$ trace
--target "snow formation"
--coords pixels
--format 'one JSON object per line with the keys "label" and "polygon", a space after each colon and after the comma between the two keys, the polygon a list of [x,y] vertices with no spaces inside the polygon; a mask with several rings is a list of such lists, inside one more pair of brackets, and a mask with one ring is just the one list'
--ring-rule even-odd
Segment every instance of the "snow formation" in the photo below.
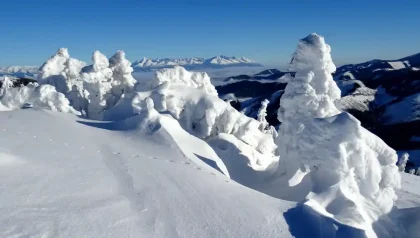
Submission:
{"label": "snow formation", "polygon": [[0,105],[7,108],[11,110],[16,109],[22,108],[23,106],[38,107],[51,110],[60,112],[73,113],[77,115],[80,113],[71,107],[70,103],[64,94],[60,93],[55,90],[54,86],[48,84],[39,86],[31,83],[26,86],[24,86],[17,88],[12,87],[13,84],[9,78],[5,77],[2,87],[0,90]]}
{"label": "snow formation", "polygon": [[151,83],[150,87],[153,88],[165,82],[168,82],[172,84],[180,84],[185,85],[189,87],[196,88],[201,90],[208,94],[212,95],[217,96],[217,92],[214,86],[210,83],[210,78],[207,73],[201,72],[190,72],[186,70],[180,66],[176,66],[173,68],[163,69],[155,73],[155,79]]}
{"label": "snow formation", "polygon": [[[335,71],[335,66],[331,59],[330,46],[325,43],[324,38],[316,34],[311,34],[305,38],[301,39],[293,58],[290,67],[296,74],[286,87],[281,100],[278,118],[281,124],[277,141],[281,162],[278,167],[291,176],[290,185],[296,185],[303,179],[303,175],[309,176],[312,185],[308,195],[306,204],[321,213],[333,218],[341,223],[365,230],[369,236],[375,236],[370,225],[381,216],[389,212],[397,198],[394,191],[400,184],[400,176],[395,164],[397,160],[396,152],[389,147],[380,139],[362,127],[359,121],[349,114],[338,110],[333,103],[340,98],[340,91],[330,74]],[[293,176],[300,174],[300,177]]]}
{"label": "snow formation", "polygon": [[154,108],[161,113],[169,113],[172,117],[176,119],[184,130],[195,136],[205,140],[210,140],[222,134],[227,134],[232,135],[234,140],[238,140],[236,144],[245,143],[249,152],[245,152],[241,149],[238,149],[246,154],[246,158],[250,166],[256,170],[263,170],[277,162],[279,158],[275,153],[276,146],[273,140],[273,135],[262,132],[259,128],[260,124],[257,120],[245,116],[232,107],[229,104],[218,98],[214,87],[210,82],[208,76],[204,73],[187,72],[184,68],[178,66],[172,69],[166,69],[156,72],[156,76],[149,84],[151,90],[143,91],[138,91],[121,99],[116,105],[105,113],[105,120],[118,120],[133,115],[142,111],[145,107],[144,101],[148,98],[153,100]]}
{"label": "snow formation", "polygon": [[131,74],[133,70],[130,62],[126,59],[124,51],[119,51],[109,59],[99,51],[95,51],[92,56],[93,64],[88,66],[83,62],[76,59],[70,58],[67,49],[61,47],[40,69],[41,73],[38,76],[38,81],[42,84],[50,84],[55,86],[59,92],[65,94],[75,109],[81,112],[88,117],[94,119],[102,119],[105,111],[112,107],[127,93],[131,93],[136,82]]}
{"label": "snow formation", "polygon": [[398,163],[398,165],[397,163],[400,172],[404,172],[406,168],[407,163],[409,159],[409,154],[407,153],[403,153],[401,157],[399,158]]}

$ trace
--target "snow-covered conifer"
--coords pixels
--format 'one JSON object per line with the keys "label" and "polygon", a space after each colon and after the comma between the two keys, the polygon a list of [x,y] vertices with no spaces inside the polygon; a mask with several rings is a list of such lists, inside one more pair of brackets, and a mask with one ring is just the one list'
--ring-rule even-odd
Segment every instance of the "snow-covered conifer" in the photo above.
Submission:
{"label": "snow-covered conifer", "polygon": [[267,111],[267,107],[269,103],[270,102],[266,99],[261,102],[261,105],[258,111],[257,118],[257,120],[261,123],[259,128],[261,131],[265,131],[267,129],[268,125],[268,123],[266,119],[267,114],[266,109]]}
{"label": "snow-covered conifer", "polygon": [[407,163],[409,159],[409,154],[407,153],[403,153],[399,159],[398,161],[398,165],[399,171],[404,172],[406,168]]}
{"label": "snow-covered conifer", "polygon": [[87,114],[89,118],[96,119],[101,119],[103,111],[110,107],[110,104],[114,105],[116,103],[117,99],[110,94],[111,88],[112,88],[111,81],[112,75],[112,71],[109,67],[109,62],[106,56],[102,54],[98,51],[94,51],[92,58],[93,64],[87,71],[82,73],[83,87],[89,93],[88,97],[89,103],[87,110]]}
{"label": "snow-covered conifer", "polygon": [[415,169],[413,168],[411,168],[408,173],[414,175],[415,173]]}
{"label": "snow-covered conifer", "polygon": [[[390,148],[380,139],[362,127],[359,121],[348,113],[339,111],[334,103],[340,96],[340,91],[333,79],[331,74],[336,70],[330,54],[330,46],[325,43],[324,38],[316,34],[311,34],[300,40],[292,61],[290,67],[296,74],[289,82],[281,99],[278,117],[281,124],[277,141],[280,158],[279,168],[290,177],[289,184],[298,184],[303,179],[302,174],[310,177],[312,185],[309,189],[306,204],[323,213],[330,213],[332,217],[345,224],[349,224],[365,229],[367,233],[372,232],[371,224],[381,216],[390,211],[396,198],[394,188],[400,187],[400,176],[396,166],[397,156],[395,151]],[[336,207],[332,210],[327,209],[332,203]],[[341,209],[339,204],[347,204],[345,209]]]}
{"label": "snow-covered conifer", "polygon": [[125,57],[125,51],[118,50],[109,60],[109,65],[113,73],[112,86],[112,90],[113,94],[117,95],[121,95],[128,92],[131,92],[136,82],[132,75],[133,69],[130,62]]}

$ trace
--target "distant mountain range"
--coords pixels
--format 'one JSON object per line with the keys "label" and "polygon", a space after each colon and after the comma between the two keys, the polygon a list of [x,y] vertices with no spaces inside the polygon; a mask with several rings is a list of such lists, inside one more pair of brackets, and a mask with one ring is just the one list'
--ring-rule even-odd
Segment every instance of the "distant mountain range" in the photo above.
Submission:
{"label": "distant mountain range", "polygon": [[37,72],[39,67],[35,66],[10,66],[8,67],[0,67],[0,77],[3,76],[11,76],[21,78],[35,78],[36,72]]}
{"label": "distant mountain range", "polygon": [[258,67],[263,66],[250,59],[243,57],[231,57],[220,55],[206,59],[197,57],[189,58],[177,58],[171,59],[167,58],[159,59],[152,59],[144,58],[140,60],[133,62],[132,66],[135,72],[144,71],[150,71],[171,67],[178,65],[190,70],[193,69],[205,69],[214,68],[237,67]]}
{"label": "distant mountain range", "polygon": [[[363,126],[379,136],[390,146],[399,151],[408,151],[413,162],[420,166],[420,129],[420,53],[397,60],[372,60],[364,63],[344,65],[338,68],[333,76],[342,93],[342,98],[336,103],[339,108],[350,113],[360,120]],[[284,90],[287,84],[280,79],[285,75],[294,72],[285,72],[275,69],[269,69],[253,75],[240,75],[228,77],[223,84],[216,87],[220,97],[228,101],[236,108],[248,116],[256,118],[262,101],[267,98],[270,102],[267,109],[267,120],[272,125],[279,127],[280,123],[277,119],[277,113]]]}
{"label": "distant mountain range", "polygon": [[[158,59],[158,58],[153,59],[143,58],[132,63],[132,66],[135,72],[151,71],[158,70],[164,68],[170,68],[178,65],[190,70],[197,70],[214,69],[230,67],[261,67],[262,65],[250,59],[243,57],[229,57],[221,55],[206,59],[197,57],[187,58],[175,58],[171,59],[169,58]],[[35,66],[11,66],[7,67],[0,67],[0,76],[11,76],[21,78],[35,78],[39,67]]]}

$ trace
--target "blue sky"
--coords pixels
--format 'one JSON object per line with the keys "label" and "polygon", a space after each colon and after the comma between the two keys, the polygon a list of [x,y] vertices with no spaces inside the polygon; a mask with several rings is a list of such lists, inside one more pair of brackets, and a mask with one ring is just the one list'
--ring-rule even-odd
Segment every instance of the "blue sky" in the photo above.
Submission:
{"label": "blue sky", "polygon": [[40,65],[60,47],[68,47],[71,56],[89,62],[93,50],[99,50],[110,57],[118,49],[124,50],[131,61],[144,57],[189,57],[193,56],[208,57],[221,54],[231,56],[245,56],[267,65],[281,67],[288,63],[299,39],[314,31],[323,35],[332,48],[333,59],[337,65],[345,63],[357,63],[375,58],[394,59],[420,52],[420,1],[380,1],[358,0],[346,1],[342,0],[326,1],[235,1],[231,0],[215,1],[178,1],[174,0],[162,1],[87,1],[29,1],[8,0],[0,2],[0,65]]}

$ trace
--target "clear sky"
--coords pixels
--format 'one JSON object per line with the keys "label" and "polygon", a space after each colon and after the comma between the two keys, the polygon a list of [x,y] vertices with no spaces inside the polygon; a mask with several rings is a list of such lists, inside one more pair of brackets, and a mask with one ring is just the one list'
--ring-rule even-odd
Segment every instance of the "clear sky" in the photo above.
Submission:
{"label": "clear sky", "polygon": [[221,54],[231,56],[245,56],[269,66],[284,66],[289,61],[299,39],[313,32],[323,35],[332,48],[333,59],[337,65],[345,63],[357,63],[375,58],[394,59],[420,52],[420,1],[339,0],[325,1],[310,0],[298,1],[284,1],[208,0],[184,1],[171,0],[139,1],[116,0],[110,1],[77,0],[59,1],[36,1],[2,0],[0,4],[0,65],[40,65],[60,47],[68,47],[71,56],[89,62],[93,51],[98,50],[109,56],[119,49],[124,50],[131,61],[144,57],[209,57]]}

